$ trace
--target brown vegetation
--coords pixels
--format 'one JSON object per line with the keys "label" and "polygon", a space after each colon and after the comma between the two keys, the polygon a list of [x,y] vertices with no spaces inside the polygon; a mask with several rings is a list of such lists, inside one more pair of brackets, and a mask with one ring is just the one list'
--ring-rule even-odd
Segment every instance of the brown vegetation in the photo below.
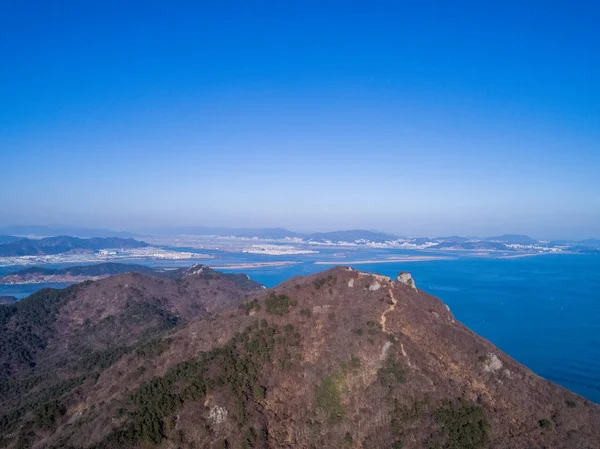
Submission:
{"label": "brown vegetation", "polygon": [[[209,270],[172,280],[135,275],[118,276],[60,291],[41,293],[3,314],[1,337],[9,352],[1,354],[5,377],[0,386],[0,447],[70,448],[150,447],[155,448],[278,448],[282,447],[475,449],[480,448],[600,448],[600,407],[537,376],[456,321],[441,301],[401,283],[339,267],[303,278],[295,278],[267,291],[241,278],[232,279]],[[12,351],[11,334],[26,335],[34,336]],[[36,313],[35,303],[43,306],[44,313]]]}

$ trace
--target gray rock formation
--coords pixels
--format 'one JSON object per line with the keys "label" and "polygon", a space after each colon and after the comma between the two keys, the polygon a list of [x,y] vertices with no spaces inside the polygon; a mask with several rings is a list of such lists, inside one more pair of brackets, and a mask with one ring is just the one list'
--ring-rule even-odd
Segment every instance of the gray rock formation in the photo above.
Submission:
{"label": "gray rock formation", "polygon": [[397,277],[397,281],[404,284],[409,286],[414,289],[417,290],[417,288],[413,279],[412,278],[411,274],[407,272],[400,272]]}

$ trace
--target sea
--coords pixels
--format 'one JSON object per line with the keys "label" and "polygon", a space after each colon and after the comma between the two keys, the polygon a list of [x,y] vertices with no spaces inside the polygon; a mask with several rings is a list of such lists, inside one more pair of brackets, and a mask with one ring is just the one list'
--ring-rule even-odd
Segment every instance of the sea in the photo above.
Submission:
{"label": "sea", "polygon": [[[449,260],[439,260],[384,263],[347,263],[343,254],[335,254],[341,265],[350,265],[357,269],[395,277],[399,271],[409,271],[415,280],[417,287],[439,298],[449,306],[455,317],[472,330],[486,338],[515,359],[541,376],[557,383],[595,402],[600,403],[600,254],[544,255],[514,258],[460,257]],[[222,270],[228,272],[244,272],[254,280],[270,288],[291,277],[314,273],[331,267],[314,263],[314,258],[286,256],[275,257],[244,255],[243,263],[279,260],[294,260],[298,263],[292,265]],[[36,284],[21,286],[0,286],[0,295],[12,295],[21,298],[42,287],[53,285]],[[231,261],[229,257],[217,255],[215,260],[207,261],[214,265]],[[355,262],[365,259],[366,254],[352,254],[351,259]]]}

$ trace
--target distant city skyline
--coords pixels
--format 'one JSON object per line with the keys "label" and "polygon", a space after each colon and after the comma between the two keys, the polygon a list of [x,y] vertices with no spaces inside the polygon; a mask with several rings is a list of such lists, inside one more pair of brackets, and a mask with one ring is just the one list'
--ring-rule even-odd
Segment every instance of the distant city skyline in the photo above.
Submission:
{"label": "distant city skyline", "polygon": [[469,235],[525,234],[540,238],[600,238],[600,15],[600,7],[592,2],[535,3],[357,2],[338,4],[331,2],[230,2],[182,5],[150,2],[141,7],[116,3],[64,2],[10,3],[0,16],[0,50],[6,70],[0,70],[0,224],[53,224],[120,229],[166,226],[282,227],[300,231],[372,229],[403,235]]}

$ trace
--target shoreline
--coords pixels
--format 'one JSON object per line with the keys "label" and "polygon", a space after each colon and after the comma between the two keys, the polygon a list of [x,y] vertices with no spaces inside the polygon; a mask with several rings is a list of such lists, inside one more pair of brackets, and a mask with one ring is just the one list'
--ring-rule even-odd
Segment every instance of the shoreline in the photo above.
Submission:
{"label": "shoreline", "polygon": [[277,262],[264,262],[231,264],[222,265],[218,266],[209,266],[210,268],[215,270],[224,269],[249,269],[267,267],[275,267],[292,265],[302,263],[298,261],[279,261]]}
{"label": "shoreline", "polygon": [[314,264],[317,265],[349,265],[385,263],[412,262],[432,261],[437,260],[452,260],[457,258],[449,256],[406,256],[406,257],[390,259],[373,259],[349,261],[344,260],[330,261],[315,261]]}
{"label": "shoreline", "polygon": [[501,259],[511,259],[529,257],[542,256],[555,254],[553,255],[576,254],[574,253],[568,253],[564,252],[558,253],[547,252],[544,252],[540,253],[529,253],[510,255],[499,256],[496,258]]}

